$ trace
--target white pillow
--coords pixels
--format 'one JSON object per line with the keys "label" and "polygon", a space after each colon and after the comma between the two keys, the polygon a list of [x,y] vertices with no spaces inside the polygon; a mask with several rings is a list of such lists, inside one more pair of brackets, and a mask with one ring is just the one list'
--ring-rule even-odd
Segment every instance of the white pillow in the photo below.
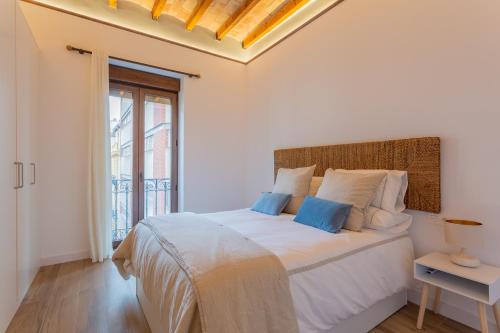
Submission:
{"label": "white pillow", "polygon": [[387,177],[386,176],[388,172],[385,170],[367,170],[361,169],[355,170],[337,169],[334,171],[345,173],[369,174],[379,173],[384,175],[384,178],[379,185],[376,191],[376,193],[374,197],[372,202],[369,204],[375,207],[381,207],[384,193],[384,189],[386,184]]}
{"label": "white pillow", "polygon": [[371,204],[373,206],[390,212],[399,213],[405,210],[404,198],[408,187],[408,180],[407,171],[375,169],[376,170],[351,170],[337,169],[337,172],[370,174],[373,173],[383,173],[387,175],[385,180],[382,182],[377,190],[376,196]]}
{"label": "white pillow", "polygon": [[386,210],[390,212],[396,213],[400,213],[404,211],[406,207],[404,201],[405,196],[408,186],[408,176],[407,171],[389,170],[388,172],[386,185],[384,191],[384,197],[382,201],[381,209]]}
{"label": "white pillow", "polygon": [[374,207],[369,206],[367,210],[366,217],[366,228],[392,233],[400,233],[408,229],[412,222],[413,217],[410,215],[402,213],[393,213]]}
{"label": "white pillow", "polygon": [[309,190],[309,195],[312,196],[316,196],[316,195],[321,184],[323,180],[323,177],[312,177]]}
{"label": "white pillow", "polygon": [[365,211],[374,198],[378,187],[386,175],[382,173],[361,174],[363,173],[349,173],[337,172],[332,169],[327,169],[320,187],[317,193],[316,197],[323,199],[344,203],[352,204],[351,213],[344,227],[345,228],[354,231],[360,231],[363,226],[365,218]]}
{"label": "white pillow", "polygon": [[272,191],[274,193],[292,194],[292,197],[283,211],[290,214],[296,214],[309,190],[310,185],[316,165],[302,168],[291,169],[279,168],[275,184]]}
{"label": "white pillow", "polygon": [[412,218],[410,217],[402,223],[399,224],[389,228],[384,228],[380,229],[370,228],[376,230],[376,231],[391,234],[400,234],[408,230],[412,223]]}

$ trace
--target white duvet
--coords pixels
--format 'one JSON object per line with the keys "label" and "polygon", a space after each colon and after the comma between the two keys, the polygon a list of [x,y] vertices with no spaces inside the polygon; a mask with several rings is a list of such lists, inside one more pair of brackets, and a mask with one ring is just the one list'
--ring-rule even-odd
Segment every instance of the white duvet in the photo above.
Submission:
{"label": "white duvet", "polygon": [[361,232],[352,232],[344,230],[338,234],[331,234],[312,227],[293,222],[293,215],[283,214],[277,217],[265,215],[245,209],[234,211],[205,214],[203,216],[234,229],[275,254],[280,260],[289,273],[291,291],[300,331],[305,332],[328,332],[340,321],[357,314],[383,299],[407,288],[410,284],[413,258],[413,245],[405,233],[396,235],[365,229]]}

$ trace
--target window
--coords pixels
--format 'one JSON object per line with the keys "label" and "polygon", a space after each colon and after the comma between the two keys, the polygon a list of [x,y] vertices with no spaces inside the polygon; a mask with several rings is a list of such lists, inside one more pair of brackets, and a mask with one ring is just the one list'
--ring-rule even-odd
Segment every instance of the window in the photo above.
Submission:
{"label": "window", "polygon": [[[171,143],[176,142],[178,113],[177,104],[178,80],[164,77],[148,80],[151,74],[114,66],[110,66],[110,126],[111,144],[113,227],[113,245],[116,246],[125,236],[134,224],[145,217],[164,214],[177,211],[177,145]],[[160,83],[159,87],[151,88],[151,82]]]}

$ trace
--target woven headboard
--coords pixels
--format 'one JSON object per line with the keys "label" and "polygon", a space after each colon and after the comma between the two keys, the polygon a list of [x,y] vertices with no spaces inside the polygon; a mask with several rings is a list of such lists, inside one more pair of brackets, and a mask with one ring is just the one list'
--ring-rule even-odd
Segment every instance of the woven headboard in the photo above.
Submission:
{"label": "woven headboard", "polygon": [[325,146],[274,150],[274,165],[275,177],[279,168],[294,168],[308,166],[316,164],[315,176],[323,176],[327,168],[338,169],[377,169],[404,170],[408,171],[408,180],[409,184],[405,202],[408,209],[439,213],[441,209],[440,182],[440,139],[436,137],[424,137],[407,139]]}

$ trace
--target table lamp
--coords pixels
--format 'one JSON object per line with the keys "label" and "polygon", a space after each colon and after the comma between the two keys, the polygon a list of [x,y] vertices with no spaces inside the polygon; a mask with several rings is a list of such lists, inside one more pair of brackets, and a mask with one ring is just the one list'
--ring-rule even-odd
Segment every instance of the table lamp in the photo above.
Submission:
{"label": "table lamp", "polygon": [[451,219],[444,219],[444,229],[445,241],[449,244],[458,246],[462,249],[457,253],[451,254],[450,258],[452,262],[458,265],[468,267],[478,267],[480,264],[480,260],[476,257],[466,254],[466,249],[474,248],[478,248],[482,246],[483,239],[482,235],[483,229],[482,223],[474,221]]}

